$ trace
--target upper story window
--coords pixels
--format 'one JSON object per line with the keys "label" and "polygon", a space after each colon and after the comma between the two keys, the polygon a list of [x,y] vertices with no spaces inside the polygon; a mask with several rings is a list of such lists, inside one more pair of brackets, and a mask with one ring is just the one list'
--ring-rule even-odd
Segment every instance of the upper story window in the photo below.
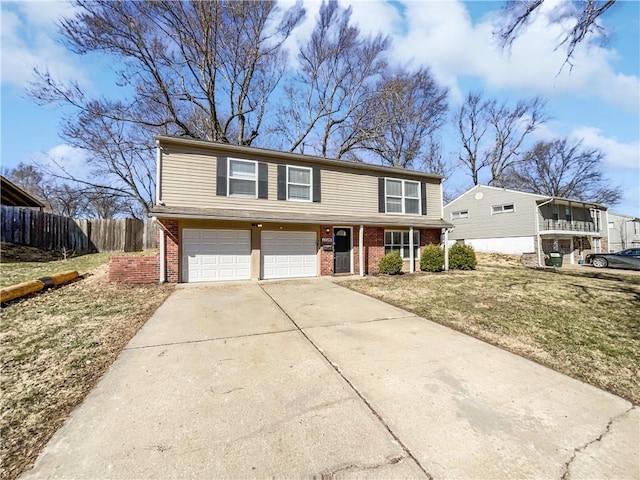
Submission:
{"label": "upper story window", "polygon": [[565,206],[565,218],[567,221],[571,221],[572,220],[572,216],[571,209],[568,205],[566,208]]}
{"label": "upper story window", "polygon": [[310,202],[312,199],[312,169],[305,167],[287,166],[287,200],[302,201],[306,201]]}
{"label": "upper story window", "polygon": [[640,235],[640,221],[633,221],[634,236],[635,235]]}
{"label": "upper story window", "polygon": [[257,174],[257,162],[253,161],[233,159],[228,159],[228,194],[231,196],[238,196],[256,198],[257,194],[258,181]]}
{"label": "upper story window", "polygon": [[416,181],[391,179],[387,178],[385,181],[385,199],[386,213],[409,214],[420,214],[421,210],[421,198],[420,183]]}
{"label": "upper story window", "polygon": [[469,217],[469,213],[468,210],[463,210],[459,211],[455,211],[451,213],[451,217],[452,221],[454,219],[467,218]]}
{"label": "upper story window", "polygon": [[492,214],[513,213],[515,212],[515,208],[514,204],[502,204],[504,205],[500,205],[492,206],[491,209]]}

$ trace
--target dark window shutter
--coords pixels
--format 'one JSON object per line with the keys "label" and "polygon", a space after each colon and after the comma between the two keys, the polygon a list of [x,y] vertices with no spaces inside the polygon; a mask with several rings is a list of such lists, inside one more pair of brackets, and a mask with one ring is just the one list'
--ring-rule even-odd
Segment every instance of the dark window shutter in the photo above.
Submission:
{"label": "dark window shutter", "polygon": [[313,167],[313,202],[317,203],[321,202],[321,170],[317,167]]}
{"label": "dark window shutter", "polygon": [[258,198],[263,199],[268,199],[268,164],[260,162],[258,165]]}
{"label": "dark window shutter", "polygon": [[217,157],[217,173],[216,194],[219,196],[227,196],[227,157]]}
{"label": "dark window shutter", "polygon": [[378,192],[379,206],[379,211],[380,213],[384,213],[386,212],[385,197],[385,178],[380,177],[378,182],[379,184]]}
{"label": "dark window shutter", "polygon": [[427,215],[427,205],[426,196],[427,184],[423,182],[421,184],[421,193],[422,215]]}
{"label": "dark window shutter", "polygon": [[286,192],[286,188],[287,184],[286,179],[286,165],[278,165],[277,170],[277,200],[286,200],[287,197]]}

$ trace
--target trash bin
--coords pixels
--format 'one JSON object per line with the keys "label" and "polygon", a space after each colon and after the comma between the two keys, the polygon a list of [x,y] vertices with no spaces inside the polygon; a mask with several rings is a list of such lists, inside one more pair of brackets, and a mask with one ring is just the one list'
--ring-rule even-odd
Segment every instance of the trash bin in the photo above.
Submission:
{"label": "trash bin", "polygon": [[550,266],[558,267],[562,267],[563,263],[563,256],[562,252],[558,251],[552,251],[548,253],[547,258],[548,263],[546,263]]}

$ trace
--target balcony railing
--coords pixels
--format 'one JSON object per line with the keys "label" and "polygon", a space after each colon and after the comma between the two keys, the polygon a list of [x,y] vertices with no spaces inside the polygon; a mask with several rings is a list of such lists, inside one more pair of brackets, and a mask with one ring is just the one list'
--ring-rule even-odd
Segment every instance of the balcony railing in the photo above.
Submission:
{"label": "balcony railing", "polygon": [[542,230],[549,231],[595,232],[599,232],[594,222],[582,221],[559,220],[545,219],[542,226]]}

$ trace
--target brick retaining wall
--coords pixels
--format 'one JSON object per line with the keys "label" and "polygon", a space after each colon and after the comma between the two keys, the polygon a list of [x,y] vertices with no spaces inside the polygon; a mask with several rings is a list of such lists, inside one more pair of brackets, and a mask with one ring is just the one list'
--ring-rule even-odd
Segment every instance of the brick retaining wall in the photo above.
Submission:
{"label": "brick retaining wall", "polygon": [[154,255],[140,256],[134,256],[130,255],[124,256],[112,256],[109,261],[109,281],[121,283],[142,284],[159,283],[159,254]]}

